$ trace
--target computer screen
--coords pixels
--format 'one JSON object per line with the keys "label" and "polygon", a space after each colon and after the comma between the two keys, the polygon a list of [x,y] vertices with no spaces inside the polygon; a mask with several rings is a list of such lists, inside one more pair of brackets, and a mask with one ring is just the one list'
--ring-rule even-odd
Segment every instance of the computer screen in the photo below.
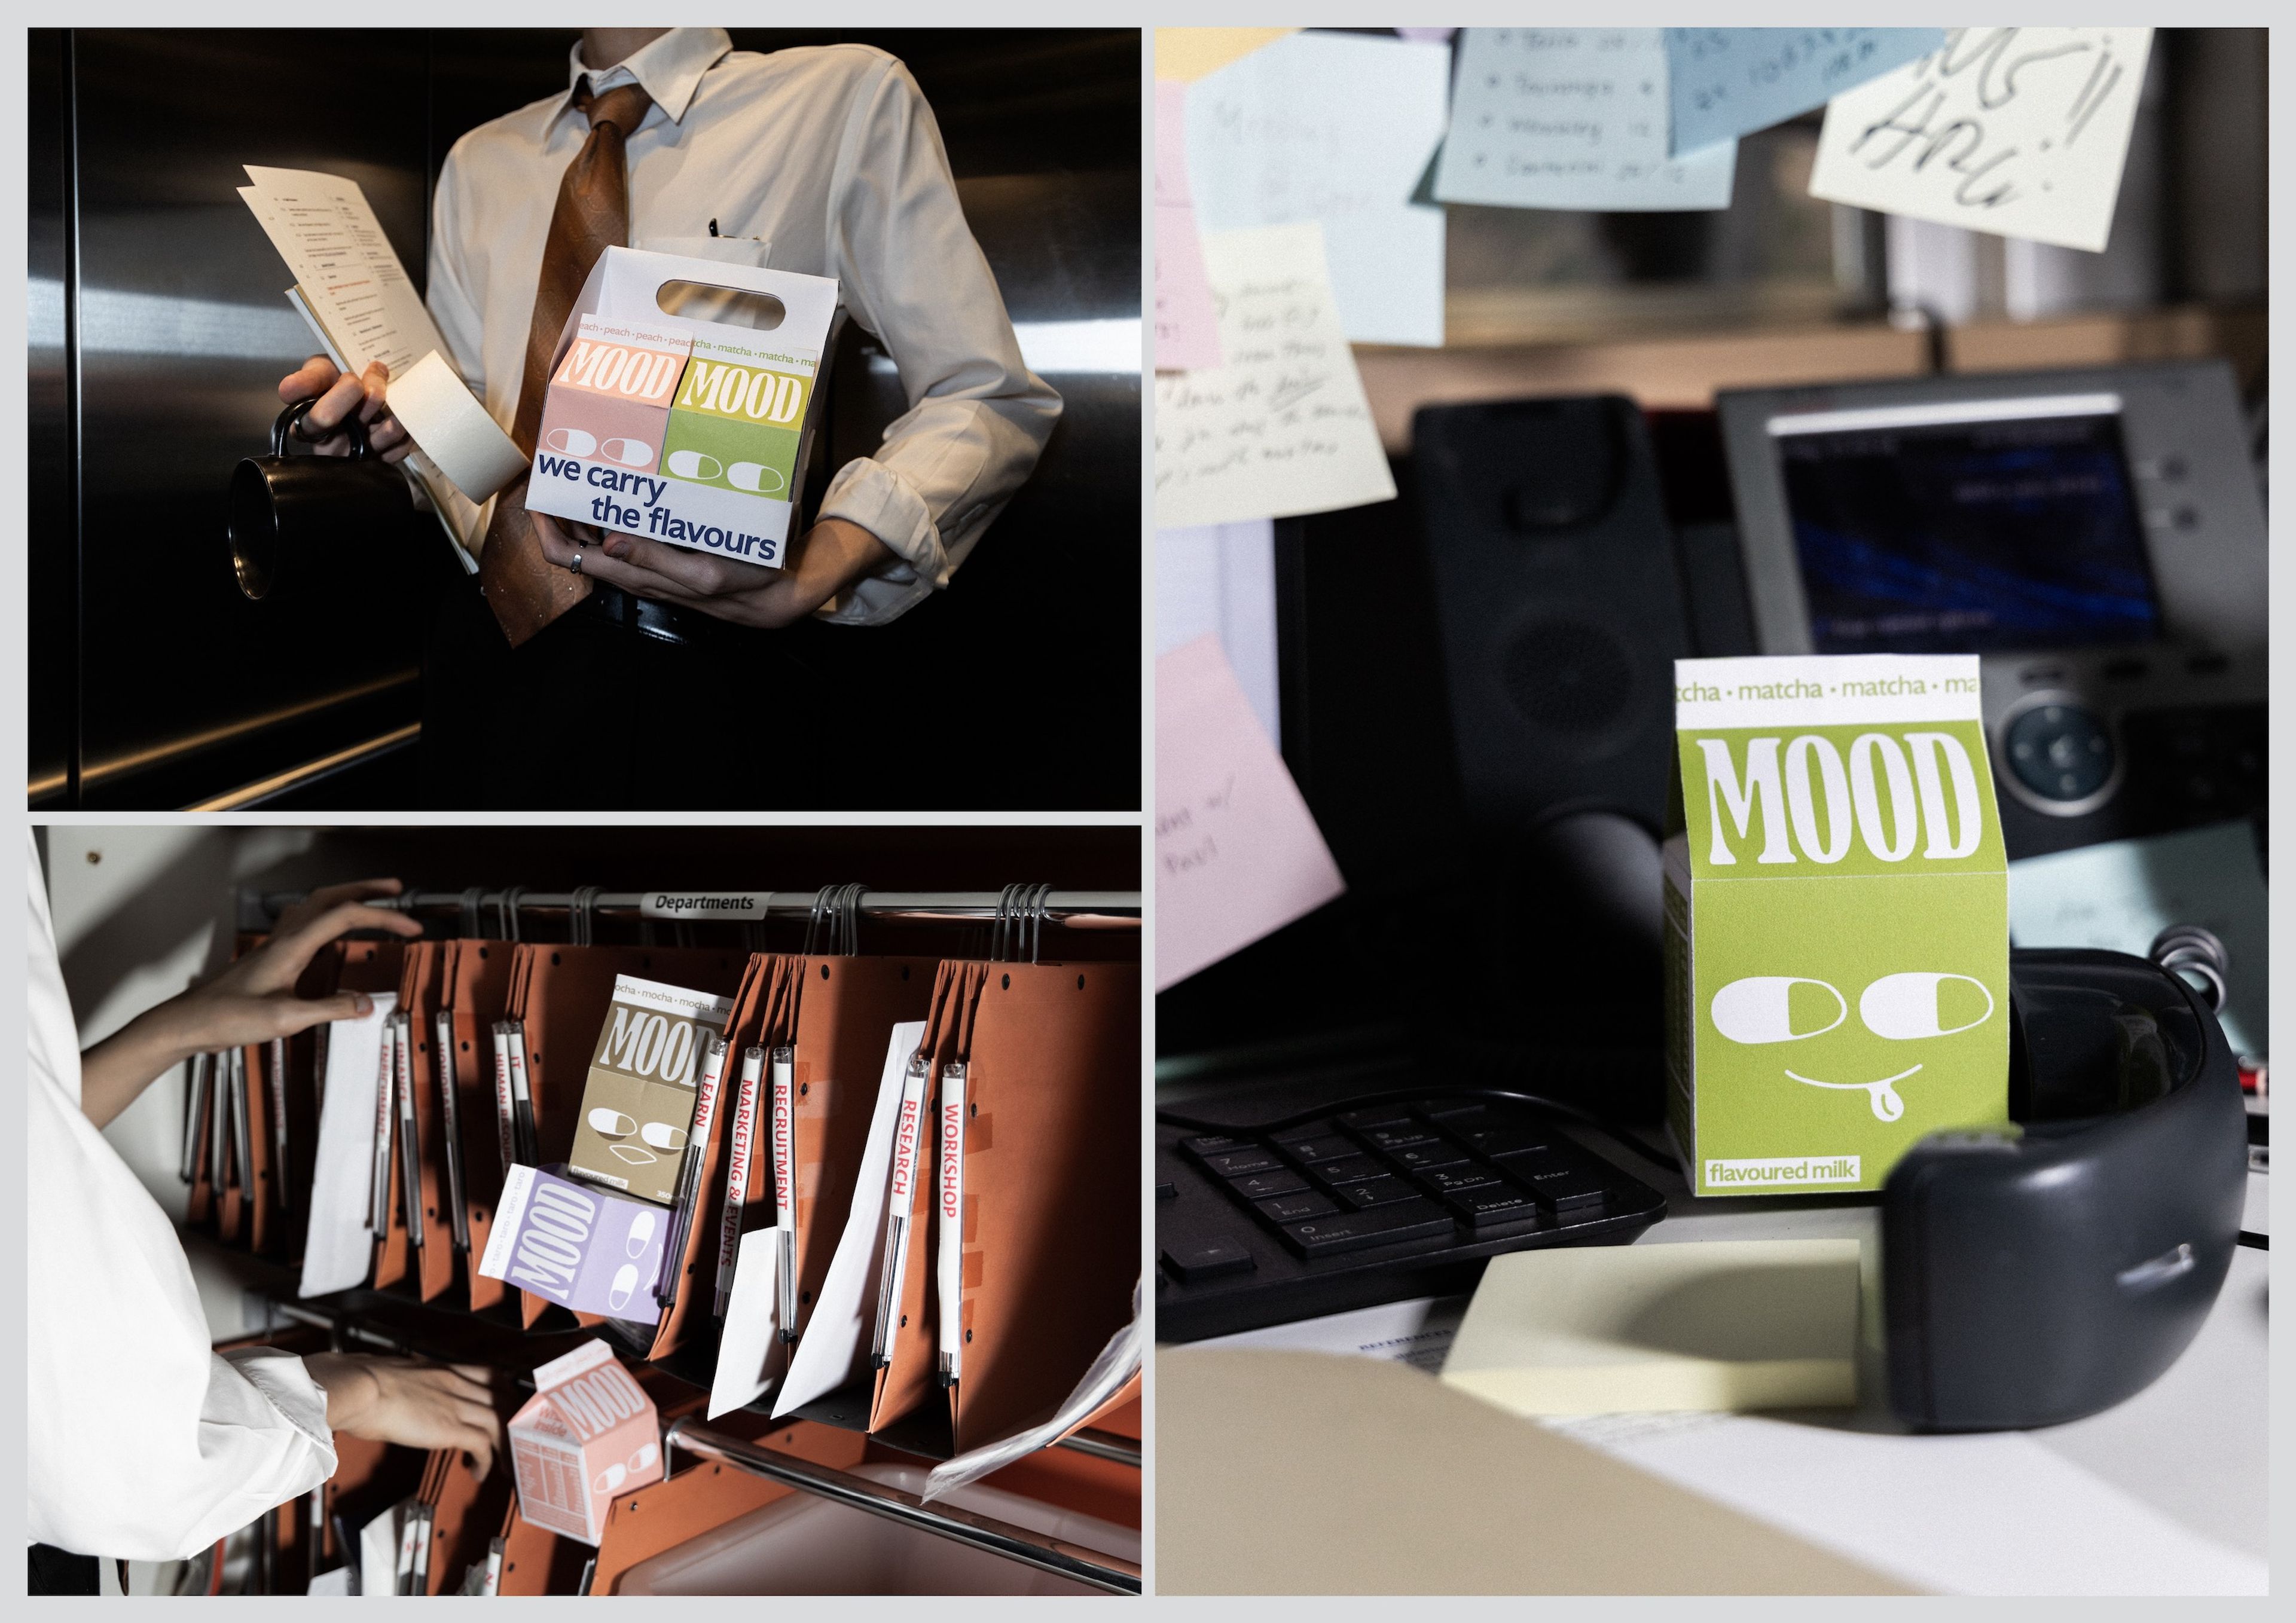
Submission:
{"label": "computer screen", "polygon": [[2123,445],[2119,397],[2100,394],[1956,402],[1785,414],[1767,421],[1781,472],[1808,614],[1812,649],[1819,652],[1985,652],[2145,642],[2161,635],[2161,616]]}

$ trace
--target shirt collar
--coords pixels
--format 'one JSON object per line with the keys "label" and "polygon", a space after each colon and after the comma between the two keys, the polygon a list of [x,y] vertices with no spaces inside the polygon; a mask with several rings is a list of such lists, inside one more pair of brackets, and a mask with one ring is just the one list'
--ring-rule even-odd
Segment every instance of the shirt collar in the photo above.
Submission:
{"label": "shirt collar", "polygon": [[553,111],[551,123],[573,110],[573,94],[583,77],[590,77],[594,94],[633,80],[644,88],[655,106],[672,122],[681,122],[705,72],[733,47],[729,34],[720,28],[682,28],[671,29],[614,67],[601,73],[591,70],[584,64],[579,37],[570,50],[568,90]]}

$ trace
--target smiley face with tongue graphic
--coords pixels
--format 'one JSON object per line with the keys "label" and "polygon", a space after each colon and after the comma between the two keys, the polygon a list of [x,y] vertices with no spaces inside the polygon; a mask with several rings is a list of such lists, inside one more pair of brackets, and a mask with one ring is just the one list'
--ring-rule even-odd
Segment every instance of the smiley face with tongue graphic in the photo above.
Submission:
{"label": "smiley face with tongue graphic", "polygon": [[[1807,976],[1768,975],[1740,978],[1719,988],[1708,1010],[1716,1029],[1734,1044],[1759,1045],[1813,1041],[1843,1027],[1852,1015],[1849,999],[1829,981]],[[1863,1031],[1894,1044],[1953,1036],[1984,1025],[1996,1012],[1996,999],[1986,985],[1973,977],[1948,971],[1906,971],[1887,973],[1867,983],[1857,995],[1856,1018]],[[1895,1088],[1923,1070],[1920,1062],[1888,1076],[1872,1079],[1819,1078],[1782,1065],[1783,1075],[1795,1083],[1830,1090],[1866,1093],[1874,1119],[1889,1124],[1901,1119],[1906,1106]]]}

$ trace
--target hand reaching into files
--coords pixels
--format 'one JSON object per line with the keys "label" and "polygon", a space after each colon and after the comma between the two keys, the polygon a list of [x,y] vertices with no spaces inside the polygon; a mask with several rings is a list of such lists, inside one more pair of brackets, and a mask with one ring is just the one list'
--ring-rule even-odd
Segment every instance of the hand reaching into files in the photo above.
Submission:
{"label": "hand reaching into files", "polygon": [[488,1372],[483,1365],[437,1365],[411,1358],[322,1353],[304,1357],[305,1368],[324,1394],[329,1429],[374,1440],[422,1449],[456,1448],[472,1455],[480,1479],[489,1474],[502,1436],[502,1425],[487,1388]]}
{"label": "hand reaching into files", "polygon": [[285,405],[317,397],[305,421],[306,429],[318,438],[315,448],[319,455],[341,456],[350,455],[350,436],[338,430],[355,411],[366,428],[370,447],[385,463],[398,463],[414,447],[402,424],[389,413],[385,397],[390,370],[381,362],[371,363],[362,376],[343,373],[325,356],[313,356],[297,371],[281,381],[278,395]]}
{"label": "hand reaching into files", "polygon": [[785,570],[764,568],[630,535],[529,513],[548,561],[570,569],[580,552],[582,574],[644,598],[670,602],[734,623],[776,629],[803,619],[893,559],[892,551],[867,530],[845,520],[832,518],[816,522],[798,543],[791,566]]}
{"label": "hand reaching into files", "polygon": [[372,1011],[372,999],[363,993],[342,993],[317,999],[298,999],[293,991],[306,967],[324,947],[352,930],[379,930],[406,938],[422,934],[417,920],[368,905],[369,898],[398,895],[402,886],[397,879],[377,879],[322,888],[284,912],[266,944],[232,963],[213,979],[151,1009],[82,1055],[82,1109],[100,1128],[114,1118],[160,1075],[195,1053],[220,1051],[287,1037],[324,1021],[357,1017]]}

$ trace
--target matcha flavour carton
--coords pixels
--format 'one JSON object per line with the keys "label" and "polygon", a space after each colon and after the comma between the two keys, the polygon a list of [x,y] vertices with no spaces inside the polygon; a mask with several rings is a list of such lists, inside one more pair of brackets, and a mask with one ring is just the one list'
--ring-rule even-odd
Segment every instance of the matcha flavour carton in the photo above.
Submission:
{"label": "matcha flavour carton", "polygon": [[1973,655],[1850,655],[1677,660],[1676,831],[1663,847],[1669,1127],[1697,1195],[1814,1193],[1879,1189],[1900,1155],[1929,1132],[2006,1120],[2009,1017],[2006,857],[1981,719],[1979,661]]}
{"label": "matcha flavour carton", "polygon": [[[767,567],[783,567],[820,398],[818,386],[839,312],[836,280],[610,246],[585,285],[554,352],[526,500],[527,509]],[[734,289],[778,322],[768,329],[674,317],[661,309],[665,289]]]}

